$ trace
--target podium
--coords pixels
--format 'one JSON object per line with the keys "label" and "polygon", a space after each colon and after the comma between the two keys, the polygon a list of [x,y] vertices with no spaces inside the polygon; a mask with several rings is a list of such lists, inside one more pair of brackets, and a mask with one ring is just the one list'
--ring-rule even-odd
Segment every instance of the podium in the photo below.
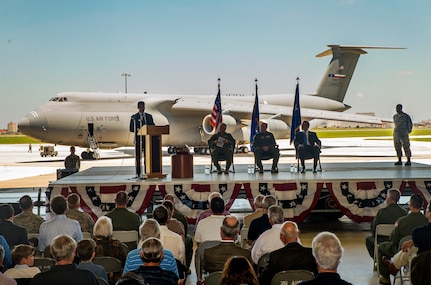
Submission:
{"label": "podium", "polygon": [[146,136],[145,145],[145,178],[163,178],[167,175],[162,173],[163,169],[162,164],[162,140],[161,135],[165,134],[169,134],[169,125],[161,126],[144,125],[138,132],[138,135],[142,136]]}

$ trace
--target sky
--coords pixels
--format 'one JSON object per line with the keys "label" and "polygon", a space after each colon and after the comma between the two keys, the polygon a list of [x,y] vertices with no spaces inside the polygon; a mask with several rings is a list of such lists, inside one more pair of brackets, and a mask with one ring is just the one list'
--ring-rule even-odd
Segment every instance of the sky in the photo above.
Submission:
{"label": "sky", "polygon": [[221,94],[254,94],[254,79],[258,78],[259,94],[294,93],[296,78],[300,77],[300,93],[314,93],[332,57],[315,58],[317,54],[326,50],[328,44],[360,45],[404,47],[404,50],[367,50],[368,54],[360,57],[344,102],[352,107],[348,112],[374,112],[378,117],[391,118],[395,111],[395,104],[402,103],[415,122],[431,118],[429,113],[431,72],[430,66],[431,36],[429,29],[431,25],[431,1],[427,0],[267,0],[221,0],[215,1],[193,0],[90,0],[40,0],[1,0],[0,5],[0,94],[1,98],[0,129],[7,128],[8,122],[18,122],[20,118],[58,93],[70,91],[125,92],[125,80],[121,73],[128,73],[128,92],[217,95],[217,78],[221,77]]}

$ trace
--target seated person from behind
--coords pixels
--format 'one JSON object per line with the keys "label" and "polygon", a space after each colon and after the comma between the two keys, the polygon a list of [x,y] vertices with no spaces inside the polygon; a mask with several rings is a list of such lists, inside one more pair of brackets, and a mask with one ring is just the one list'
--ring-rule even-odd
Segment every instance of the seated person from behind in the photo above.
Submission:
{"label": "seated person from behind", "polygon": [[76,252],[80,260],[80,262],[77,267],[79,269],[87,270],[93,273],[96,277],[100,277],[109,282],[106,270],[103,266],[96,264],[92,262],[94,258],[96,253],[95,248],[96,250],[96,242],[92,239],[83,239],[78,242]]}
{"label": "seated person from behind", "polygon": [[208,141],[208,145],[211,150],[212,161],[217,169],[218,174],[222,174],[221,168],[219,162],[219,154],[223,154],[226,158],[226,165],[225,174],[229,174],[229,169],[232,163],[233,157],[233,151],[235,144],[235,140],[230,133],[226,133],[226,123],[221,123],[219,129],[219,131],[211,137]]}
{"label": "seated person from behind", "polygon": [[297,151],[297,155],[301,162],[302,169],[301,173],[305,173],[305,164],[304,160],[310,156],[313,158],[313,172],[316,173],[317,162],[319,159],[321,146],[321,142],[318,138],[315,132],[308,131],[310,125],[308,121],[303,121],[302,126],[302,131],[296,133],[294,141],[295,147]]}
{"label": "seated person from behind", "polygon": [[255,135],[253,141],[253,146],[255,158],[256,163],[259,169],[259,173],[263,173],[262,154],[267,153],[271,153],[273,160],[272,164],[271,173],[278,173],[278,162],[280,154],[273,134],[267,131],[267,127],[268,127],[267,123],[263,122],[260,128],[260,132]]}
{"label": "seated person from behind", "polygon": [[220,285],[241,284],[256,285],[260,285],[256,275],[252,265],[248,260],[248,259],[242,256],[231,256],[226,262],[223,268],[221,280]]}
{"label": "seated person from behind", "polygon": [[97,285],[99,284],[94,274],[86,270],[78,269],[76,264],[73,263],[75,257],[76,243],[74,239],[67,235],[57,235],[52,241],[50,245],[50,251],[55,263],[49,270],[35,275],[31,282],[32,285],[55,285],[59,284],[68,285],[79,285],[83,284],[88,285]]}
{"label": "seated person from behind", "polygon": [[76,147],[72,146],[70,148],[70,155],[65,158],[65,168],[68,170],[74,170],[78,171],[80,167],[80,158],[75,153],[75,148]]}
{"label": "seated person from behind", "polygon": [[9,269],[5,272],[5,276],[15,279],[22,278],[33,278],[36,274],[40,273],[40,269],[37,267],[33,267],[34,263],[34,254],[35,250],[32,246],[28,245],[20,244],[15,247],[12,251],[12,259],[15,264],[14,268]]}
{"label": "seated person from behind", "polygon": [[142,245],[141,256],[143,263],[137,270],[131,271],[144,278],[146,284],[151,285],[170,285],[178,285],[178,277],[171,271],[167,271],[161,268],[160,264],[164,256],[163,245],[161,241],[156,238],[152,237],[145,240]]}

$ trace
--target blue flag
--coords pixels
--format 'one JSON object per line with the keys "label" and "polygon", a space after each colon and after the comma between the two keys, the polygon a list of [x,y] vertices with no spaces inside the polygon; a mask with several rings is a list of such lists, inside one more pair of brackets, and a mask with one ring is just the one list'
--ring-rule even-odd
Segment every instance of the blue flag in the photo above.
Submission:
{"label": "blue flag", "polygon": [[258,92],[257,79],[256,82],[256,89],[255,100],[252,115],[251,120],[250,139],[251,148],[252,148],[253,140],[255,135],[260,131],[260,127],[259,122],[260,121],[259,108]]}
{"label": "blue flag", "polygon": [[291,145],[294,140],[296,132],[300,129],[302,119],[301,118],[300,104],[299,95],[299,83],[297,83],[296,87],[294,103],[293,109],[291,126],[290,131],[290,143]]}

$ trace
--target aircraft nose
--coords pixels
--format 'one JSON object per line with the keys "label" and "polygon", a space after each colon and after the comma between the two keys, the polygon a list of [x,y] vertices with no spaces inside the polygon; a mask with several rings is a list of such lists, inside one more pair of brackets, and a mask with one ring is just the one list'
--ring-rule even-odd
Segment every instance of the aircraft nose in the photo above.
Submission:
{"label": "aircraft nose", "polygon": [[18,123],[18,129],[21,133],[34,138],[44,141],[48,134],[47,123],[47,119],[43,112],[33,111],[24,116]]}

